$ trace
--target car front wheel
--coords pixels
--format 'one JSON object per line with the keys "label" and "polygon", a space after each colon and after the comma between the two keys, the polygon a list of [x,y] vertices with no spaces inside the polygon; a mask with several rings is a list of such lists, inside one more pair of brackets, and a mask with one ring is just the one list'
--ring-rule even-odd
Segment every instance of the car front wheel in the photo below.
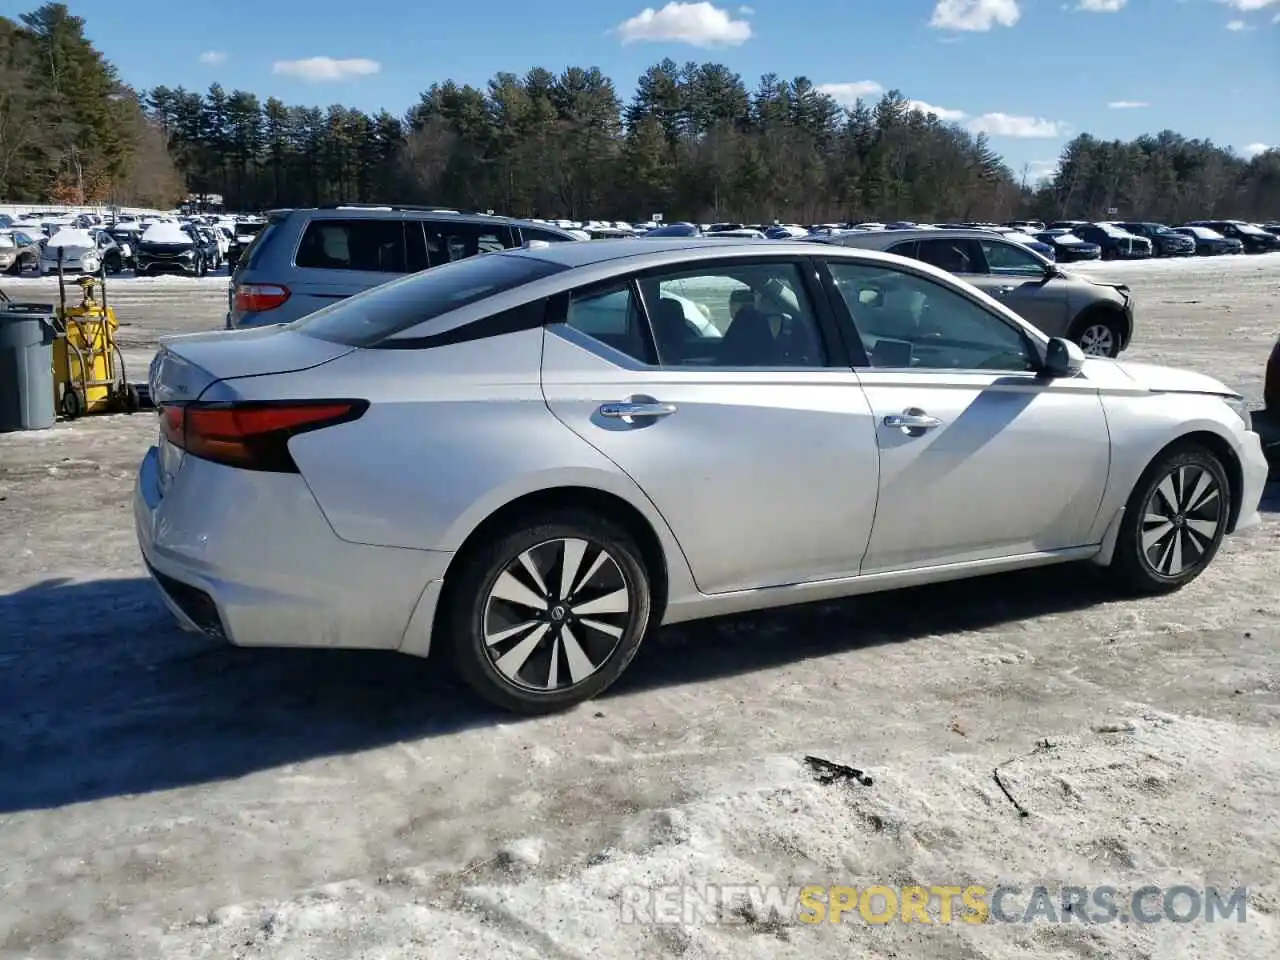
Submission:
{"label": "car front wheel", "polygon": [[1165,452],[1145,470],[1128,501],[1112,565],[1124,585],[1143,595],[1174,592],[1200,575],[1213,559],[1225,535],[1230,516],[1231,492],[1224,466],[1215,454],[1200,445],[1186,444]]}
{"label": "car front wheel", "polygon": [[446,610],[456,671],[478,694],[499,707],[522,714],[542,714],[566,708],[599,695],[619,677],[635,655],[650,625],[652,606],[650,579],[641,553],[628,533],[598,515],[577,511],[560,511],[533,518],[531,522],[493,537],[464,560],[459,578],[448,595]]}
{"label": "car front wheel", "polygon": [[1104,315],[1087,318],[1077,324],[1074,339],[1086,356],[1113,358],[1117,357],[1121,351],[1122,337],[1120,325],[1115,319]]}

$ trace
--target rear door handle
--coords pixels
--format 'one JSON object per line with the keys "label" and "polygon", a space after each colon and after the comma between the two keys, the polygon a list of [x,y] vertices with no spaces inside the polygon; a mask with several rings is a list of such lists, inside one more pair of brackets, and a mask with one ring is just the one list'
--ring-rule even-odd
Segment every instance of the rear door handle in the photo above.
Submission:
{"label": "rear door handle", "polygon": [[654,419],[668,416],[676,412],[677,408],[674,404],[651,401],[620,401],[601,404],[598,410],[599,414],[604,417],[629,421],[636,419]]}
{"label": "rear door handle", "polygon": [[911,409],[900,414],[891,414],[884,417],[882,422],[885,427],[899,429],[910,435],[916,435],[941,426],[944,421],[917,410]]}

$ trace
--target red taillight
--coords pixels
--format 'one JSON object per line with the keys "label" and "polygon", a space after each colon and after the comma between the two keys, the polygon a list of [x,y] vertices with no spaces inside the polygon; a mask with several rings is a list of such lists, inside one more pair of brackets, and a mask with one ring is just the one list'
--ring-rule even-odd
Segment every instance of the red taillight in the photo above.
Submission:
{"label": "red taillight", "polygon": [[289,439],[298,434],[356,420],[368,409],[368,402],[361,400],[317,400],[302,401],[256,402],[232,404],[188,404],[184,406],[165,406],[161,409],[162,429],[166,440],[193,456],[237,468],[273,472],[298,473],[298,468],[287,448]]}
{"label": "red taillight", "polygon": [[233,302],[233,310],[242,313],[258,313],[271,311],[279,307],[287,301],[291,295],[290,289],[282,286],[270,284],[250,284],[237,284],[234,289]]}

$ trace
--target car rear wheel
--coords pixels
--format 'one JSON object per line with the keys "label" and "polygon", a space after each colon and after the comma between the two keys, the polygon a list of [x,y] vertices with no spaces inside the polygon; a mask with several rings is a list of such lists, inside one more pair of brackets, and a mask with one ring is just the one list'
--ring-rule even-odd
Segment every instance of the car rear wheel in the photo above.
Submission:
{"label": "car rear wheel", "polygon": [[1214,558],[1226,533],[1231,507],[1231,492],[1225,468],[1216,455],[1200,445],[1185,445],[1165,452],[1145,470],[1128,501],[1112,565],[1123,585],[1143,595],[1173,592],[1198,577]]}
{"label": "car rear wheel", "polygon": [[649,576],[640,551],[627,533],[599,516],[577,510],[548,513],[490,539],[468,558],[446,602],[455,666],[461,677],[481,696],[501,708],[525,714],[546,713],[570,707],[600,694],[620,676],[635,655],[650,625],[652,602]]}

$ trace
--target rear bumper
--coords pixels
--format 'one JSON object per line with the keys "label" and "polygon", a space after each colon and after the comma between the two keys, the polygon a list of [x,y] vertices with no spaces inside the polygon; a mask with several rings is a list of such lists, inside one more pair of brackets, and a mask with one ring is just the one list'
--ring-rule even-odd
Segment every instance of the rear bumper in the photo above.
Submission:
{"label": "rear bumper", "polygon": [[164,496],[160,497],[157,451],[153,446],[143,459],[135,484],[134,511],[137,536],[143,559],[166,602],[184,628],[241,646],[278,646],[397,649],[426,655],[439,585],[452,554],[352,544],[336,538],[301,476],[254,473],[187,458]]}

